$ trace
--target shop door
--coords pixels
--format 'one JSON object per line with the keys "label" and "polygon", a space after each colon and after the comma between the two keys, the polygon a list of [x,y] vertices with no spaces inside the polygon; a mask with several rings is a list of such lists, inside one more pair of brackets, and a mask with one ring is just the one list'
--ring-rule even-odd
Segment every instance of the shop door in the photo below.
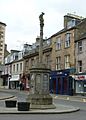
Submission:
{"label": "shop door", "polygon": [[54,78],[53,81],[53,92],[55,95],[56,91],[56,78]]}
{"label": "shop door", "polygon": [[63,85],[63,87],[64,91],[63,89],[64,93],[62,94],[67,94],[67,78],[62,78],[64,79],[63,82],[64,80]]}
{"label": "shop door", "polygon": [[61,92],[61,80],[59,76],[58,81],[58,94],[62,93]]}
{"label": "shop door", "polygon": [[56,78],[52,78],[50,81],[50,85],[49,83],[50,87],[49,85],[50,91],[50,93],[56,93]]}

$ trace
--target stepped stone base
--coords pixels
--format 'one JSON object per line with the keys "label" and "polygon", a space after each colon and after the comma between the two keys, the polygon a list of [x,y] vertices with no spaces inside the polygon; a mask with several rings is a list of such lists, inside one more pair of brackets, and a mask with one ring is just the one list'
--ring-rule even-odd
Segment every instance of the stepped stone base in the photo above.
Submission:
{"label": "stepped stone base", "polygon": [[43,95],[39,94],[30,94],[29,96],[28,94],[27,102],[30,102],[30,108],[33,109],[52,109],[56,108],[54,104],[52,104],[52,98],[49,94],[47,95],[41,94]]}

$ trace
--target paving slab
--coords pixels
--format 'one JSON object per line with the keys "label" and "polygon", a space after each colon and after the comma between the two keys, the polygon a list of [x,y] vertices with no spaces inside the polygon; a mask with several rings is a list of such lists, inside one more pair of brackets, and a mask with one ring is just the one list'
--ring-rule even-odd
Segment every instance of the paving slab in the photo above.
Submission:
{"label": "paving slab", "polygon": [[59,104],[54,105],[57,107],[54,109],[31,109],[28,111],[18,111],[17,106],[16,108],[12,108],[0,107],[0,114],[57,114],[68,113],[75,112],[80,110],[78,107],[68,106],[63,105]]}
{"label": "paving slab", "polygon": [[0,100],[10,99],[15,97],[16,96],[6,93],[0,92]]}
{"label": "paving slab", "polygon": [[[31,109],[28,111],[18,111],[18,110],[17,106],[16,108],[8,108],[4,106],[0,106],[0,114],[57,114],[68,113],[75,112],[80,110],[80,108],[66,105],[59,104],[55,104],[56,108],[54,109]],[[11,99],[15,99],[15,96],[14,96],[10,94],[2,92],[4,91],[1,92],[0,90],[0,100]],[[54,95],[53,97],[55,97]]]}

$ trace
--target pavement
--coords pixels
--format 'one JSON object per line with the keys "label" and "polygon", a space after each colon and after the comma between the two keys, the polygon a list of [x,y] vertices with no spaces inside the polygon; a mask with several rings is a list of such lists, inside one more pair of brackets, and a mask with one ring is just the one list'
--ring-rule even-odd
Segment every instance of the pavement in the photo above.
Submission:
{"label": "pavement", "polygon": [[76,95],[71,96],[67,95],[58,95],[52,94],[53,98],[56,99],[60,99],[72,101],[81,102],[86,102],[86,96]]}
{"label": "pavement", "polygon": [[[9,107],[3,106],[1,104],[0,109],[0,114],[57,114],[68,113],[75,112],[80,110],[80,108],[72,106],[59,104],[53,104],[57,107],[54,109],[31,109],[28,111],[19,111],[16,104],[16,107],[12,108],[7,108]],[[52,94],[53,99],[60,99],[78,101],[86,102],[86,97],[82,96],[70,96],[58,95]],[[12,100],[16,99],[16,97],[10,94],[3,92],[4,91],[9,91],[9,89],[0,89],[0,101],[4,101],[5,103],[5,100]],[[21,91],[24,92],[26,91]]]}

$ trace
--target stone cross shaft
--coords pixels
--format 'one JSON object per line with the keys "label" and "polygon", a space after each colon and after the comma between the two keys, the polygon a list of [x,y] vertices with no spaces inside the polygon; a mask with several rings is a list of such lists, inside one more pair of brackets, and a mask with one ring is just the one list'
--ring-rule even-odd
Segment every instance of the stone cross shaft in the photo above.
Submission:
{"label": "stone cross shaft", "polygon": [[39,52],[39,63],[42,63],[43,55],[43,31],[44,21],[43,17],[44,13],[42,12],[39,17],[40,23],[40,39]]}

